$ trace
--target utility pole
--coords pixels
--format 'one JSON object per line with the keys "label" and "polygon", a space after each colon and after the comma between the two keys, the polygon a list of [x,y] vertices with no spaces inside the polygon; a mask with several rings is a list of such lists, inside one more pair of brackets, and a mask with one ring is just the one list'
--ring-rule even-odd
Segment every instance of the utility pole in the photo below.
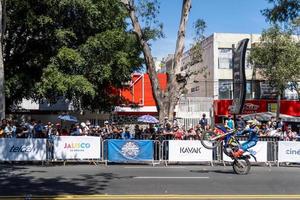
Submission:
{"label": "utility pole", "polygon": [[0,119],[4,119],[5,117],[5,99],[4,82],[4,70],[3,51],[3,38],[5,26],[4,22],[5,12],[5,0],[0,0],[1,4],[0,5],[0,117],[1,117]]}

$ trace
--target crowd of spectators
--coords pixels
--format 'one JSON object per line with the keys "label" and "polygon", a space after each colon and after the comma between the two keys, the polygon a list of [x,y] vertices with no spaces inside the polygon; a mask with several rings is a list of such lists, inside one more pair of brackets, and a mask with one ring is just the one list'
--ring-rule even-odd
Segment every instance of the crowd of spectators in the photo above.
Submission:
{"label": "crowd of spectators", "polygon": [[[292,126],[289,124],[283,122],[281,118],[280,117],[277,121],[275,117],[271,117],[269,121],[259,121],[255,116],[253,120],[257,120],[259,125],[260,124],[257,128],[258,128],[258,133],[260,137],[276,137],[280,139],[280,140],[289,141],[295,141],[299,140],[299,135],[300,133],[297,133],[297,131],[292,130]],[[228,123],[231,125],[233,122],[233,126],[235,126],[234,122],[235,123],[236,123],[237,130],[240,131],[244,130],[248,126],[247,121],[243,120],[242,116],[238,116],[236,121],[235,122],[232,120],[232,116],[228,116],[228,118],[225,122],[225,126],[229,126]],[[229,121],[230,121],[232,122],[230,124]]]}
{"label": "crowd of spectators", "polygon": [[[28,122],[19,124],[11,120],[3,119],[0,128],[0,137],[13,138],[50,138],[53,136],[97,136],[103,139],[143,139],[162,140],[166,139],[183,140],[199,140],[202,131],[213,131],[205,114],[203,114],[198,124],[194,126],[190,125],[187,129],[183,124],[180,124],[176,119],[171,123],[166,117],[163,124],[142,124],[120,125],[113,122],[105,121],[102,126],[96,125],[92,125],[89,121],[73,124],[68,128],[62,127],[60,123],[54,124],[50,122],[44,124],[40,121],[32,120]],[[293,131],[290,125],[285,124],[281,119],[277,120],[273,116],[268,122],[260,122],[260,124],[258,132],[260,137],[277,137],[281,140],[290,141],[300,140],[297,132]],[[247,122],[239,115],[236,120],[232,120],[232,116],[228,116],[224,122],[224,126],[232,129],[235,127],[238,131],[242,131],[248,126]]]}

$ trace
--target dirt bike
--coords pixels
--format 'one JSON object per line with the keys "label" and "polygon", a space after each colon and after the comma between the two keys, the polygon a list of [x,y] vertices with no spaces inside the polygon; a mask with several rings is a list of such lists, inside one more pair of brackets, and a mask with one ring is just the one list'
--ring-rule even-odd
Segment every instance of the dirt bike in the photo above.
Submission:
{"label": "dirt bike", "polygon": [[202,133],[200,139],[201,143],[205,148],[209,149],[213,149],[219,146],[223,143],[223,150],[226,155],[230,157],[233,161],[232,165],[233,167],[234,173],[243,175],[248,174],[251,168],[251,164],[249,160],[252,156],[256,162],[256,157],[248,151],[246,151],[239,157],[235,157],[233,156],[233,152],[238,150],[239,149],[241,145],[238,140],[235,136],[236,130],[226,130],[226,128],[218,126],[215,127],[217,128],[213,131],[207,131]]}

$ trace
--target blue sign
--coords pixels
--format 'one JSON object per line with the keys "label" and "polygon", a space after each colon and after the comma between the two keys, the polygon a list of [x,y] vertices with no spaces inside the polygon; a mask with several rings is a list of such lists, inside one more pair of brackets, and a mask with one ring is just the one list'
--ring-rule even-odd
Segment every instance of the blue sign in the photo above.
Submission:
{"label": "blue sign", "polygon": [[114,162],[118,162],[123,161],[121,162],[128,161],[152,161],[154,158],[154,152],[153,148],[154,144],[153,141],[149,140],[108,140],[108,160]]}

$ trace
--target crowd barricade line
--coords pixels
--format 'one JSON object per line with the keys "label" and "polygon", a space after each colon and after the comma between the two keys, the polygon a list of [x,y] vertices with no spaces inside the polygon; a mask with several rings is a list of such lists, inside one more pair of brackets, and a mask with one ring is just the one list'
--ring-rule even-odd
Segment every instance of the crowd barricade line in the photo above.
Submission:
{"label": "crowd barricade line", "polygon": [[[151,163],[154,165],[163,162],[166,166],[170,163],[189,163],[210,162],[211,166],[215,162],[223,162],[224,166],[230,160],[225,157],[222,145],[213,150],[204,148],[199,140],[145,140],[134,140],[112,139],[103,140],[99,137],[93,136],[58,136],[53,139],[31,138],[0,138],[0,161],[31,161],[52,162],[83,162],[90,162],[96,164],[99,162],[103,162],[107,165],[108,162],[127,163]],[[300,142],[284,141],[278,141],[279,137],[260,137],[257,145],[250,149],[257,157],[258,163],[267,163],[270,167],[272,162],[280,166],[280,163],[300,163],[299,154],[300,156]],[[124,154],[122,159],[109,160],[109,147],[108,145],[109,141],[117,141],[117,149],[118,155]],[[247,139],[247,137],[239,137],[241,143]],[[143,156],[138,154],[143,151]]]}

